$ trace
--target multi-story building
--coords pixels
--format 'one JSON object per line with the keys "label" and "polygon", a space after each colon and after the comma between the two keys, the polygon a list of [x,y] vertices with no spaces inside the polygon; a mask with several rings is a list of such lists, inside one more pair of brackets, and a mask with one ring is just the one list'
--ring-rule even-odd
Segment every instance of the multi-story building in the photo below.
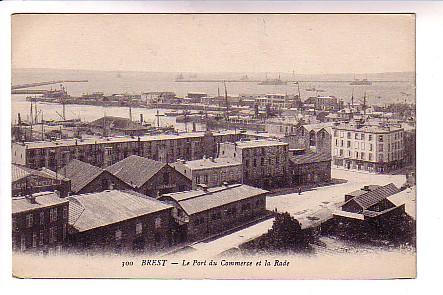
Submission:
{"label": "multi-story building", "polygon": [[159,201],[131,191],[108,190],[98,193],[86,194],[69,197],[69,243],[72,248],[87,251],[131,252],[136,251],[156,251],[170,246],[172,242],[171,237],[172,210],[173,206],[165,204]]}
{"label": "multi-story building", "polygon": [[256,105],[263,108],[267,106],[278,109],[297,107],[299,105],[300,101],[298,97],[298,96],[282,94],[267,94],[262,97],[256,97],[255,100]]}
{"label": "multi-story building", "polygon": [[12,164],[12,197],[29,195],[34,193],[48,191],[59,191],[62,197],[66,197],[71,189],[71,184],[70,180],[57,175],[45,168],[38,170],[33,169],[23,166]]}
{"label": "multi-story building", "polygon": [[293,149],[289,149],[289,168],[292,185],[296,186],[309,185],[317,185],[323,183],[331,182],[331,155],[328,153],[315,152]]}
{"label": "multi-story building", "polygon": [[221,186],[224,182],[231,183],[242,183],[243,174],[242,163],[230,158],[211,158],[190,161],[180,160],[175,163],[171,164],[176,170],[188,178],[192,181],[192,189],[197,189],[198,184],[203,184],[209,187]]}
{"label": "multi-story building", "polygon": [[333,125],[332,149],[333,157],[333,165],[350,169],[364,170],[372,172],[381,173],[402,167],[404,155],[404,133],[403,128],[394,126],[374,125],[355,123]]}
{"label": "multi-story building", "polygon": [[266,215],[266,197],[267,191],[246,185],[237,184],[211,188],[206,188],[184,192],[168,194],[163,195],[160,200],[167,202],[175,207],[172,213],[177,226],[177,241],[194,241],[203,239],[211,236],[251,222]]}
{"label": "multi-story building", "polygon": [[203,158],[203,156],[212,157],[216,156],[218,149],[218,145],[223,142],[234,142],[246,136],[244,134],[232,131],[226,131],[224,132],[199,132],[176,134],[148,135],[136,137],[127,136],[117,137],[93,137],[82,139],[65,139],[50,141],[42,141],[19,143],[12,143],[12,163],[21,165],[36,169],[43,167],[56,171],[67,164],[73,159],[77,159],[100,167],[107,167],[131,155],[136,155],[167,163],[175,162],[177,159],[194,160]]}
{"label": "multi-story building", "polygon": [[274,140],[252,140],[250,141],[240,141],[233,143],[224,143],[220,145],[219,157],[224,158],[230,158],[242,163],[243,167],[243,183],[250,185],[267,188],[286,185],[288,182],[288,167],[289,163],[288,154],[288,144],[286,143]]}
{"label": "multi-story building", "polygon": [[61,198],[59,192],[41,192],[21,197],[12,198],[12,243],[13,251],[22,252],[49,253],[60,252],[67,238],[67,229],[69,209],[67,198]]}
{"label": "multi-story building", "polygon": [[314,105],[315,110],[326,110],[324,111],[338,110],[343,109],[344,105],[344,101],[334,96],[317,96],[315,97],[310,97],[304,101],[304,104],[310,105]]}

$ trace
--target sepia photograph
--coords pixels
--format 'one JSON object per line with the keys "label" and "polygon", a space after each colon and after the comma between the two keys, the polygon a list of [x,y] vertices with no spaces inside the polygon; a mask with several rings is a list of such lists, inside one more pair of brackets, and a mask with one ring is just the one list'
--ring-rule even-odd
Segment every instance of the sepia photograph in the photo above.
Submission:
{"label": "sepia photograph", "polygon": [[378,279],[416,278],[416,15],[412,13],[322,14],[318,13],[242,14],[203,13],[135,14],[43,14],[19,13],[11,15],[11,141],[12,275],[17,278],[144,278],[167,279]]}

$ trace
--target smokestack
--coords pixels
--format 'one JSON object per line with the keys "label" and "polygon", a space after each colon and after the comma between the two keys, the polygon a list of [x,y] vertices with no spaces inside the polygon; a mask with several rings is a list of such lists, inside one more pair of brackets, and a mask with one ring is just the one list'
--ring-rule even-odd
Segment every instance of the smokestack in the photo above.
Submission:
{"label": "smokestack", "polygon": [[143,114],[140,114],[140,123],[143,124],[144,122]]}

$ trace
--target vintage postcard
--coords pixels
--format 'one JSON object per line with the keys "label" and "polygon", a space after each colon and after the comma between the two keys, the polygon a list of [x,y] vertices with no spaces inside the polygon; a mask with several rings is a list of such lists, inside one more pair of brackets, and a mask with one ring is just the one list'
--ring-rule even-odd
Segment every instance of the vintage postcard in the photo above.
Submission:
{"label": "vintage postcard", "polygon": [[12,19],[12,68],[11,103],[12,153],[11,174],[13,276],[23,278],[301,279],[383,279],[416,277],[416,172],[415,14],[13,14]]}

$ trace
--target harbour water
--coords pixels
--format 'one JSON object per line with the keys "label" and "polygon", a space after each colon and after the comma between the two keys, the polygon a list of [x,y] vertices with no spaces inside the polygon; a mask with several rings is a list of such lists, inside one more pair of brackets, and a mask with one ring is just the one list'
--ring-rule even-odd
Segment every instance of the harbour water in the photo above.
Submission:
{"label": "harbour water", "polygon": [[[173,91],[179,96],[185,96],[189,92],[203,92],[213,96],[224,92],[223,83],[211,82],[175,82],[176,73],[126,72],[116,72],[69,70],[32,69],[15,69],[12,73],[12,85],[44,81],[61,80],[88,80],[88,82],[80,83],[65,83],[64,86],[71,96],[79,96],[86,93],[102,92],[106,95],[117,93],[139,94],[151,91]],[[348,102],[353,92],[356,101],[362,100],[365,92],[368,104],[382,105],[397,102],[415,103],[414,73],[387,73],[367,75],[368,79],[374,81],[401,81],[399,82],[374,82],[370,85],[362,86],[355,86],[345,82],[299,82],[299,87],[293,83],[289,82],[285,85],[259,85],[253,82],[227,82],[228,95],[277,93],[292,94],[297,94],[299,89],[303,101],[310,96],[321,95],[334,95]],[[86,105],[66,105],[66,111],[67,119],[80,119],[84,121],[92,121],[105,115],[112,116],[129,117],[129,109],[120,107],[106,107]],[[351,74],[345,75],[293,75],[289,73],[282,73],[280,79],[302,81],[351,80],[355,77]],[[206,73],[197,75],[197,79],[238,79],[244,75],[248,75],[249,79],[254,80],[264,79],[266,74],[254,73]],[[24,120],[29,115],[30,106],[26,99],[26,95],[13,95],[11,121],[15,122],[19,112]],[[44,109],[43,115],[45,120],[59,120],[62,112],[62,106],[55,104],[37,103],[38,109]],[[132,115],[134,120],[139,118],[142,113],[145,121],[152,124],[156,124],[156,109],[140,108],[132,108]],[[192,126],[176,123],[174,117],[161,116],[159,120],[161,126],[175,125],[178,130],[190,130]],[[58,88],[60,85],[45,85],[33,89],[43,89]],[[305,90],[310,88],[321,89],[325,91],[317,93]],[[205,126],[197,125],[197,130],[204,130]],[[166,110],[160,109],[158,113],[163,114]],[[191,75],[184,73],[185,78]],[[268,73],[269,78],[274,77]]]}

